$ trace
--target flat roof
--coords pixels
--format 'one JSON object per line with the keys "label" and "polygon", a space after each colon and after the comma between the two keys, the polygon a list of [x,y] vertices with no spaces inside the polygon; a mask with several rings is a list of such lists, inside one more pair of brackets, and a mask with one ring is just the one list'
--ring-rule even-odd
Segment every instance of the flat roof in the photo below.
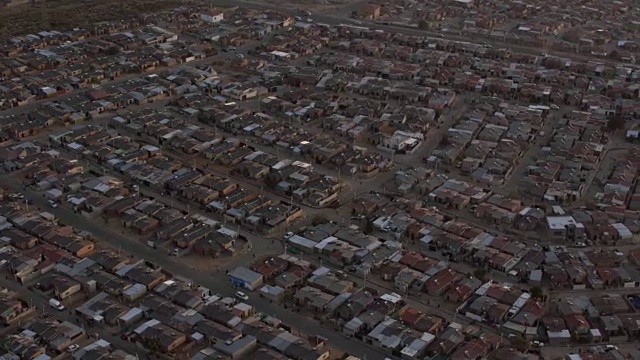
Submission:
{"label": "flat roof", "polygon": [[577,223],[573,217],[571,216],[548,216],[547,218],[547,222],[549,229],[554,230],[558,230],[565,229],[567,225],[577,225]]}

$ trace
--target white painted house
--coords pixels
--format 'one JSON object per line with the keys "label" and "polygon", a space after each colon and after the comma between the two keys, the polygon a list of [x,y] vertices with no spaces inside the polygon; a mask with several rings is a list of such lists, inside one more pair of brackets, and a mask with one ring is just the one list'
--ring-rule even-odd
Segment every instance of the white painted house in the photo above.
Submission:
{"label": "white painted house", "polygon": [[224,18],[224,13],[221,11],[217,11],[213,10],[215,11],[210,11],[205,13],[201,13],[200,15],[200,19],[205,22],[213,24],[221,22]]}

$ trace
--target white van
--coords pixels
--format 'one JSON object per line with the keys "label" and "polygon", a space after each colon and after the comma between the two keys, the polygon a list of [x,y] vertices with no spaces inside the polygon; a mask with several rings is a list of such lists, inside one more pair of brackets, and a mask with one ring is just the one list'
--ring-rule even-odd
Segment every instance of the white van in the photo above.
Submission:
{"label": "white van", "polygon": [[49,305],[53,308],[57,310],[61,311],[65,309],[64,305],[61,304],[58,300],[54,299],[50,299],[49,301]]}

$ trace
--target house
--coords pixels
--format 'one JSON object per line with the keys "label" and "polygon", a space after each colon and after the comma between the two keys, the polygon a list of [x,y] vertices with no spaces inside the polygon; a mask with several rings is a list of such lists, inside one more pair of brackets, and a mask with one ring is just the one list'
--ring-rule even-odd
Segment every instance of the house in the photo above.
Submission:
{"label": "house", "polygon": [[585,235],[585,227],[582,223],[578,222],[571,216],[565,215],[559,216],[547,216],[547,226],[553,237],[559,240],[564,240],[572,242],[584,239]]}
{"label": "house", "polygon": [[400,310],[400,319],[402,323],[419,332],[433,334],[438,334],[444,322],[442,318],[430,315],[409,306]]}
{"label": "house", "polygon": [[261,274],[249,269],[245,267],[238,267],[228,272],[227,276],[228,280],[231,284],[235,286],[253,291],[259,288],[264,283],[264,279]]}
{"label": "house", "polygon": [[335,298],[335,296],[324,292],[318,289],[308,286],[306,286],[299,290],[295,293],[294,298],[297,304],[305,307],[318,314],[323,313],[325,308],[329,303],[329,302]]}
{"label": "house", "polygon": [[442,270],[435,275],[431,277],[426,281],[425,286],[426,292],[430,295],[435,296],[439,296],[443,294],[456,282],[461,279],[461,275],[454,271],[453,269],[449,268]]}
{"label": "house", "polygon": [[200,14],[200,20],[206,23],[212,24],[216,24],[224,20],[224,12],[220,10],[210,10]]}
{"label": "house", "polygon": [[469,299],[473,294],[477,288],[481,286],[481,280],[474,278],[465,278],[450,288],[446,293],[446,299],[455,303],[461,303]]}
{"label": "house", "polygon": [[3,231],[2,235],[10,239],[11,245],[19,249],[24,250],[30,249],[36,246],[38,240],[35,236],[29,235],[19,230],[15,229],[8,229],[10,230]]}
{"label": "house", "polygon": [[152,319],[142,324],[134,330],[134,333],[138,335],[138,343],[142,346],[148,349],[157,349],[166,354],[174,352],[177,348],[186,343],[187,339],[186,335],[157,321],[159,320]]}
{"label": "house", "polygon": [[449,359],[452,360],[469,360],[485,358],[489,353],[490,349],[491,351],[490,345],[479,339],[474,339],[467,342],[457,349],[452,355]]}
{"label": "house", "polygon": [[91,259],[101,266],[107,271],[111,273],[114,273],[128,263],[128,259],[121,257],[116,254],[105,251],[102,251],[91,256]]}
{"label": "house", "polygon": [[544,313],[544,306],[540,303],[536,301],[528,301],[516,315],[516,316],[511,319],[512,322],[525,326],[531,327],[535,325]]}
{"label": "house", "polygon": [[38,320],[28,325],[27,329],[34,333],[36,338],[38,338],[45,344],[56,351],[62,353],[72,344],[82,341],[86,334],[83,328],[67,321],[61,322],[46,320]]}
{"label": "house", "polygon": [[239,339],[230,341],[222,342],[218,342],[212,347],[216,350],[232,359],[237,359],[241,358],[255,350],[258,346],[256,337],[249,335],[247,335]]}
{"label": "house", "polygon": [[234,341],[239,339],[243,336],[239,331],[227,328],[221,325],[206,319],[199,322],[195,325],[194,330],[204,335],[214,343],[217,342],[221,342]]}
{"label": "house", "polygon": [[36,308],[28,305],[24,302],[18,299],[7,299],[0,302],[0,319],[4,324],[8,326],[16,322],[24,320],[36,312]]}
{"label": "house", "polygon": [[85,258],[92,254],[95,249],[95,243],[89,241],[81,240],[77,240],[69,244],[65,249],[75,256],[81,259]]}
{"label": "house", "polygon": [[116,272],[117,275],[124,278],[129,280],[135,283],[139,283],[145,286],[147,289],[152,290],[161,283],[166,280],[167,276],[162,270],[161,268],[152,269],[140,264],[136,266],[129,265],[125,266]]}
{"label": "house", "polygon": [[65,277],[61,276],[55,276],[50,279],[50,283],[53,288],[55,296],[60,300],[64,300],[78,293],[82,290],[81,284],[75,281]]}
{"label": "house", "polygon": [[583,337],[588,335],[591,328],[590,324],[585,317],[581,314],[570,314],[564,317],[565,323],[566,321],[567,328],[574,336],[579,337]]}

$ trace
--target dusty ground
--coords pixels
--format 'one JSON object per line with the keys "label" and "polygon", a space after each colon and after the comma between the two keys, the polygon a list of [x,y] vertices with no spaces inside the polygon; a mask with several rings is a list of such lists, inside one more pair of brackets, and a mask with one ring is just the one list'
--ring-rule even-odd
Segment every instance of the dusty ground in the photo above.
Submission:
{"label": "dusty ground", "polygon": [[340,13],[340,8],[362,1],[360,0],[286,0],[282,1],[278,0],[258,0],[258,1],[270,4],[284,5],[287,7],[309,11],[312,13]]}
{"label": "dusty ground", "polygon": [[188,1],[172,0],[139,0],[133,1],[111,0],[80,0],[50,0],[40,3],[19,5],[0,9],[0,37],[46,30],[64,30],[76,27],[82,27],[97,22],[131,18],[142,14],[156,12],[188,4]]}

